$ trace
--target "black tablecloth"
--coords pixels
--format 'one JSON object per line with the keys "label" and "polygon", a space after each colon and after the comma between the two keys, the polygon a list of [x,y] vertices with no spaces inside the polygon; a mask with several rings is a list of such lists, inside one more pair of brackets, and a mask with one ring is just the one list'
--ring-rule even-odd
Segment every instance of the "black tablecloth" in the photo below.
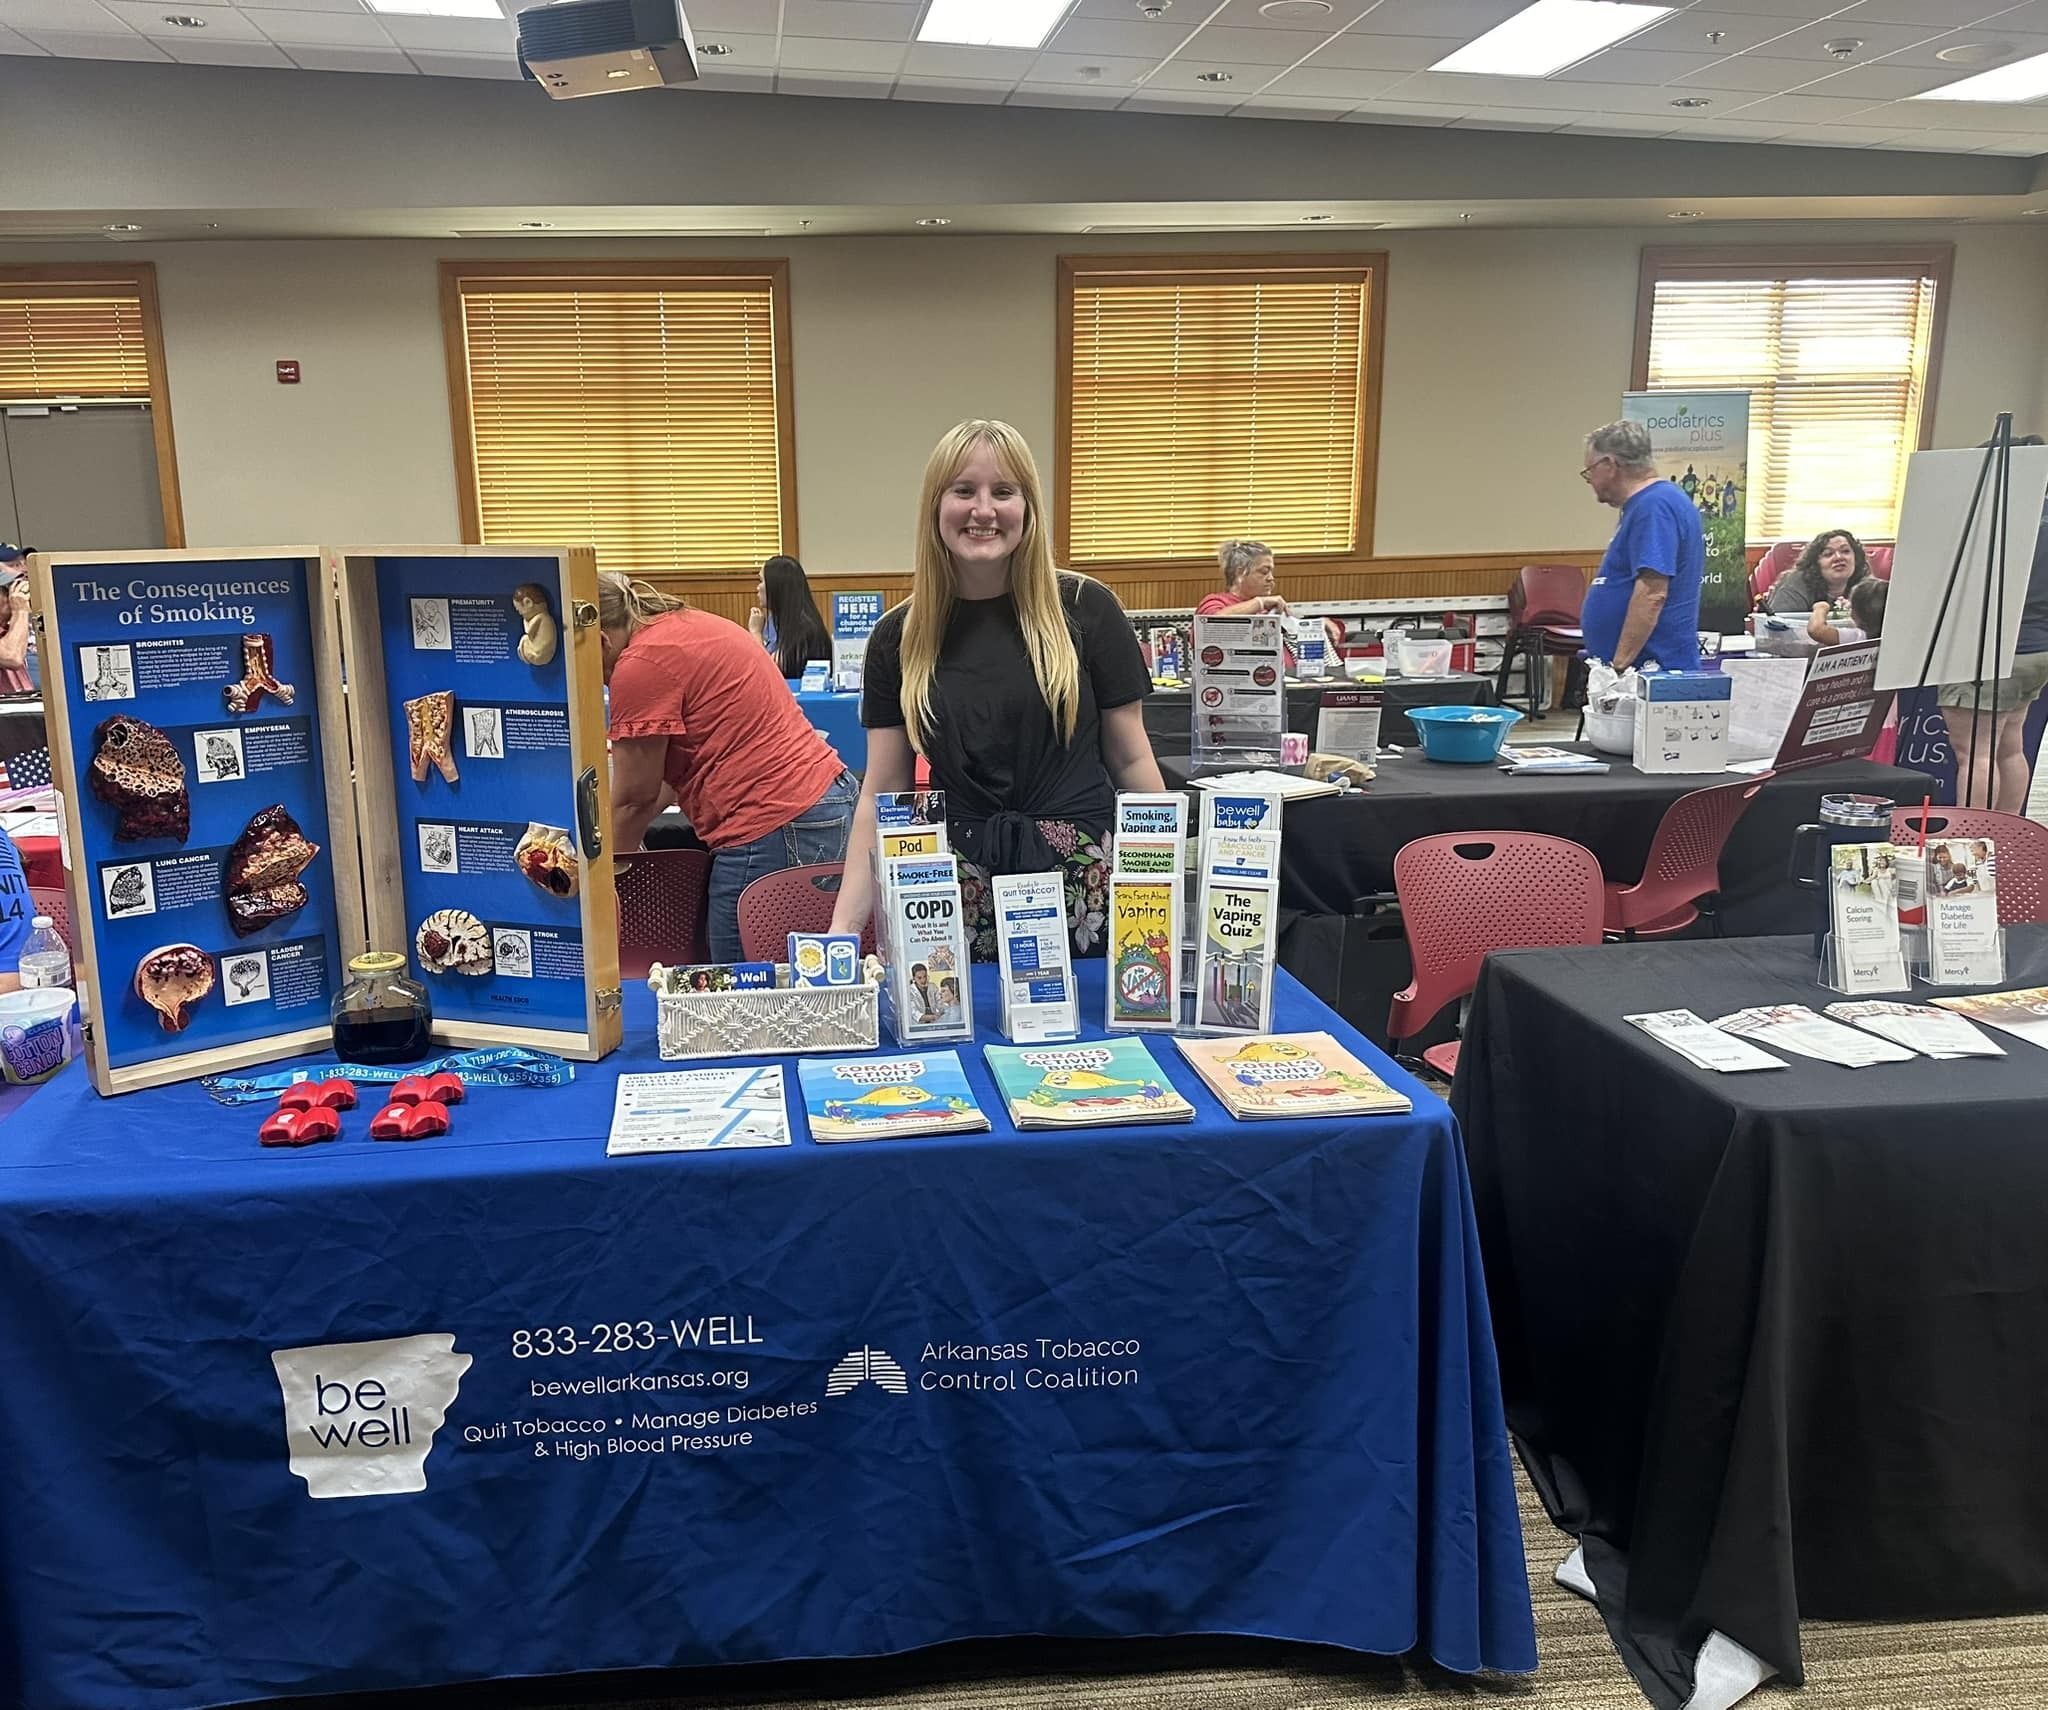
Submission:
{"label": "black tablecloth", "polygon": [[[1413,707],[1437,705],[1495,705],[1493,679],[1472,674],[1454,674],[1436,678],[1389,678],[1385,683],[1381,736],[1383,744],[1406,745],[1418,740],[1406,712]],[[1143,702],[1146,727],[1156,753],[1187,755],[1191,747],[1191,692],[1186,689],[1155,689]],[[1346,685],[1345,680],[1333,678],[1323,682],[1288,683],[1288,729],[1315,739],[1323,689]]]}
{"label": "black tablecloth", "polygon": [[[1806,940],[1785,938],[1524,952],[1490,958],[1470,1012],[1453,1103],[1467,1137],[1511,1424],[1553,1518],[1582,1538],[1611,1632],[1655,1704],[1673,1710],[1690,1694],[1693,1652],[1715,1628],[1800,1682],[1798,1619],[1933,1618],[2048,1606],[2048,1051],[2003,1034],[2004,1059],[1914,1062],[1852,1070],[1795,1058],[1787,1069],[1725,1076],[1696,1068],[1623,1022],[1624,1014],[1685,1007],[1709,1019],[1755,1003],[1827,1004]],[[2012,933],[2006,988],[2048,983],[2048,928]]]}

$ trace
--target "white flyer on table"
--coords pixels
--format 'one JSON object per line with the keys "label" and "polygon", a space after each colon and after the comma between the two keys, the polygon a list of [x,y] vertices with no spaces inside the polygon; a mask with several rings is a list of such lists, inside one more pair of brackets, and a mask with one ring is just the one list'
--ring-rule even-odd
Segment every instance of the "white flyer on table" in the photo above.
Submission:
{"label": "white flyer on table", "polygon": [[2004,1049],[1964,1017],[1931,1006],[1879,1001],[1851,1001],[1828,1005],[1823,1013],[1932,1058],[1957,1058],[1973,1056],[2004,1056]]}
{"label": "white flyer on table", "polygon": [[622,1075],[617,1082],[614,1115],[607,1145],[607,1155],[791,1145],[781,1065]]}
{"label": "white flyer on table", "polygon": [[1699,1067],[1720,1072],[1738,1072],[1787,1067],[1783,1061],[1713,1027],[1689,1009],[1626,1015],[1624,1019]]}
{"label": "white flyer on table", "polygon": [[1834,1022],[1802,1005],[1754,1006],[1717,1019],[1711,1024],[1722,1032],[1758,1040],[1794,1054],[1851,1068],[1912,1060],[1916,1053],[1889,1041]]}
{"label": "white flyer on table", "polygon": [[1929,839],[1924,845],[1924,887],[1928,934],[1929,982],[1936,985],[1993,985],[2005,978],[1995,879],[1995,843],[1989,839]]}

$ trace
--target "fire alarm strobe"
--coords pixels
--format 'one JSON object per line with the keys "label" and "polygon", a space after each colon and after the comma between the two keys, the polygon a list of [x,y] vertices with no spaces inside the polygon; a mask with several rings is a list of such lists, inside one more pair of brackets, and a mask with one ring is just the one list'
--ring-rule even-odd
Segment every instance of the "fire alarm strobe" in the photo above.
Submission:
{"label": "fire alarm strobe", "polygon": [[699,75],[694,43],[679,0],[553,0],[552,4],[531,7],[517,14],[518,53],[522,71],[554,99],[567,99],[695,82]]}

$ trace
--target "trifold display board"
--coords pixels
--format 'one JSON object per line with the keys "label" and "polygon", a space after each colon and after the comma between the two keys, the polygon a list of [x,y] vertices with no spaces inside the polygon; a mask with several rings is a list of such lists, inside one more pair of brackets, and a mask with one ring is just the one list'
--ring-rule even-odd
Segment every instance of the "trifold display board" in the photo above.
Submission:
{"label": "trifold display board", "polygon": [[590,1059],[616,1048],[620,1024],[594,561],[588,550],[445,548],[45,554],[31,561],[54,769],[61,796],[90,1073],[101,1093],[117,1093],[324,1048],[347,959],[367,947],[402,951],[432,995],[437,1044],[520,1044]]}

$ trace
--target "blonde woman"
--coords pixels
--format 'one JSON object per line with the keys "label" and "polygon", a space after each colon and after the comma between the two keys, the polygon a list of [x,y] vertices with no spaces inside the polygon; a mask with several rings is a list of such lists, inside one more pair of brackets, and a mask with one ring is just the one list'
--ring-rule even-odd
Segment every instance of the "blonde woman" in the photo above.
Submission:
{"label": "blonde woman", "polygon": [[928,461],[920,499],[911,596],[876,625],[866,653],[862,715],[868,734],[868,762],[833,926],[855,932],[867,923],[873,903],[869,859],[876,833],[874,797],[913,789],[916,755],[929,761],[932,786],[945,792],[951,841],[962,862],[974,956],[995,959],[988,877],[998,873],[1060,871],[1064,874],[1070,932],[1077,952],[1100,951],[1106,880],[1102,840],[1113,816],[1115,791],[1163,788],[1139,705],[1151,682],[1135,633],[1114,596],[1097,581],[1054,570],[1038,472],[1023,436],[1004,422],[963,421],[942,438]]}
{"label": "blonde woman", "polygon": [[788,867],[841,860],[859,786],[799,708],[771,655],[741,627],[615,572],[599,577],[599,620],[609,705],[614,833],[618,849],[634,851],[671,791],[699,838],[714,852],[706,921],[710,951],[718,962],[740,960],[737,899],[751,880]]}
{"label": "blonde woman", "polygon": [[[1291,607],[1275,592],[1277,578],[1274,553],[1264,542],[1247,539],[1231,539],[1220,544],[1216,554],[1225,587],[1204,597],[1196,609],[1196,616],[1243,615],[1270,612],[1288,616]],[[1325,616],[1322,621],[1333,655],[1342,645],[1345,633],[1341,619]]]}

